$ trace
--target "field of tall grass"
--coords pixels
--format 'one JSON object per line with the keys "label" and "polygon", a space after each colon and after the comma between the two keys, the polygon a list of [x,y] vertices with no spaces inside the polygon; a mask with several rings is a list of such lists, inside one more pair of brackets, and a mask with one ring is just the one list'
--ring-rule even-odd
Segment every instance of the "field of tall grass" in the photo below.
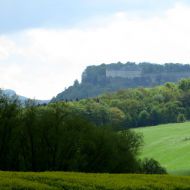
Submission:
{"label": "field of tall grass", "polygon": [[66,190],[180,190],[185,190],[190,189],[190,177],[181,177],[165,175],[139,175],[133,174],[135,175],[127,174],[91,174],[77,173],[55,172],[32,173],[28,172],[27,173],[21,172],[0,172],[0,190],[57,190],[61,189]]}

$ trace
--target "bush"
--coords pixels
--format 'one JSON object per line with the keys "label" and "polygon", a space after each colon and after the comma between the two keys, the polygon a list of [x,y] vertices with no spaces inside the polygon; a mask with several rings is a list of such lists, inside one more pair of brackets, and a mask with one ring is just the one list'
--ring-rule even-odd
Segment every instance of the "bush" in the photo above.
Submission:
{"label": "bush", "polygon": [[186,121],[186,118],[184,114],[179,114],[177,117],[177,121],[178,123],[182,123]]}
{"label": "bush", "polygon": [[149,174],[167,174],[167,172],[165,168],[161,166],[159,162],[151,158],[152,159],[145,158],[141,163],[141,169],[140,169],[142,173]]}

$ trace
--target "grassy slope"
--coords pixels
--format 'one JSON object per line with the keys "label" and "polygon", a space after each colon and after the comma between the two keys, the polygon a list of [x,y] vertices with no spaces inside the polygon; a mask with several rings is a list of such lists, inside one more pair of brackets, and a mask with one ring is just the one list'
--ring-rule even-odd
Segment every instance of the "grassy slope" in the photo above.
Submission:
{"label": "grassy slope", "polygon": [[161,125],[152,127],[148,127],[136,129],[135,131],[142,133],[143,132],[145,145],[142,152],[142,157],[150,157],[154,158],[160,162],[164,167],[166,167],[169,173],[184,175],[190,175],[190,122],[185,122],[187,123],[173,124]]}
{"label": "grassy slope", "polygon": [[0,189],[3,190],[48,190],[56,190],[60,189],[69,190],[126,190],[171,190],[185,190],[190,189],[190,177],[165,176],[155,175],[139,175],[117,174],[113,175],[109,174],[90,174],[74,173],[56,172],[34,173],[22,173],[4,172],[0,172]]}

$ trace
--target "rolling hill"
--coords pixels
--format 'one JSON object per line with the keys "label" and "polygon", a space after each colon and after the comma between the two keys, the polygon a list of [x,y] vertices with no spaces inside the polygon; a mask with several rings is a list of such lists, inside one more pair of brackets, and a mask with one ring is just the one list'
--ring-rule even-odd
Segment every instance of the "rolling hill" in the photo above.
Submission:
{"label": "rolling hill", "polygon": [[142,158],[146,157],[153,158],[157,160],[165,167],[166,167],[167,171],[172,174],[183,175],[190,175],[190,140],[190,122],[184,122],[186,123],[170,124],[162,125],[151,127],[147,127],[135,129],[136,132],[139,132],[143,134],[144,138],[144,145],[141,156]]}

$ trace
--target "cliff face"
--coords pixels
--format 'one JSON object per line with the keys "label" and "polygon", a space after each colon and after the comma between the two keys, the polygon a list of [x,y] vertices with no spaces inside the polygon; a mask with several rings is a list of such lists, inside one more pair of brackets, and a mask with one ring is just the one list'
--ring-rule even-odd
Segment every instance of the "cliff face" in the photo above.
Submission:
{"label": "cliff face", "polygon": [[106,92],[111,92],[126,88],[143,87],[150,87],[163,84],[167,82],[176,82],[183,78],[190,78],[190,65],[176,64],[171,63],[162,65],[156,64],[146,63],[142,63],[138,64],[129,62],[125,64],[120,63],[110,64],[106,65],[104,64],[97,66],[90,66],[86,68],[82,75],[82,83],[74,83],[74,85],[70,87],[61,93],[56,96],[52,101],[67,100],[72,100],[84,98],[93,97]]}

